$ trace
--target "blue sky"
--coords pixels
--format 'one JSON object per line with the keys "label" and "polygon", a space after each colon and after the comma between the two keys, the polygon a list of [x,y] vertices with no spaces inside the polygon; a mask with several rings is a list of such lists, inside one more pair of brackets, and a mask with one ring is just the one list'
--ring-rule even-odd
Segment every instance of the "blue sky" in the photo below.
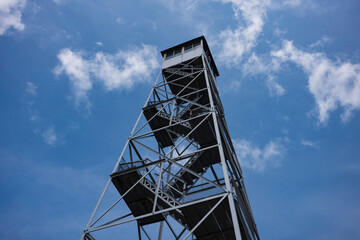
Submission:
{"label": "blue sky", "polygon": [[160,70],[161,60],[159,51],[201,35],[207,38],[220,74],[218,84],[232,138],[244,172],[245,182],[261,239],[360,239],[360,124],[360,2],[355,0],[336,1],[332,0],[249,0],[185,1],[165,0],[77,1],[64,0],[42,1],[20,0],[5,0],[0,2],[0,197],[0,239],[78,239],[90,215],[152,86]]}

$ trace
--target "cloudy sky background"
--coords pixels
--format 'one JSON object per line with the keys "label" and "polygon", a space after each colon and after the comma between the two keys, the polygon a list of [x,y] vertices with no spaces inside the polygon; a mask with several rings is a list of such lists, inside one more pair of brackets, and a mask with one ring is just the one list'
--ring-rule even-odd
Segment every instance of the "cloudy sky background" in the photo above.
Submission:
{"label": "cloudy sky background", "polygon": [[360,124],[360,14],[360,2],[355,0],[282,0],[195,0],[189,1],[161,0],[79,1],[63,0],[43,1],[21,0],[2,0],[0,4],[0,196],[0,239],[78,239],[86,223],[153,84],[160,70],[161,60],[159,51],[201,35],[207,38],[220,73],[218,83],[229,127],[243,170],[248,193],[260,234],[263,239],[358,239],[360,235]]}

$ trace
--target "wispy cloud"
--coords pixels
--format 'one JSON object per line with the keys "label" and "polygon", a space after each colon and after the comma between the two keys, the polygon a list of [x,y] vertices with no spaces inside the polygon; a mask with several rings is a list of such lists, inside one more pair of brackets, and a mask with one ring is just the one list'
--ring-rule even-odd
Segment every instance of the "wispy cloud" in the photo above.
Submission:
{"label": "wispy cloud", "polygon": [[206,1],[200,0],[184,0],[180,1],[174,0],[155,0],[171,11],[175,13],[177,17],[181,19],[180,23],[185,24],[191,26],[197,34],[208,35],[209,27],[209,21],[210,19],[207,14],[204,22],[204,14],[203,16],[204,10],[202,3],[207,3]]}
{"label": "wispy cloud", "polygon": [[4,34],[8,29],[12,27],[17,30],[21,31],[24,30],[25,26],[22,22],[21,19],[22,15],[22,11],[24,10],[26,4],[26,0],[2,0],[4,1],[0,1],[0,36]]}
{"label": "wispy cloud", "polygon": [[284,35],[288,32],[285,30],[281,29],[277,27],[276,27],[273,32],[273,34],[274,36],[280,38],[284,36],[282,35]]}
{"label": "wispy cloud", "polygon": [[58,140],[58,137],[56,133],[55,132],[54,127],[50,126],[52,127],[48,127],[46,131],[44,131],[42,135],[44,140],[47,144],[52,146],[56,144]]}
{"label": "wispy cloud", "polygon": [[285,93],[285,89],[274,79],[274,76],[269,76],[266,83],[270,93],[270,96],[281,96]]}
{"label": "wispy cloud", "polygon": [[43,185],[50,186],[65,193],[76,196],[79,193],[84,195],[95,190],[95,185],[100,189],[106,181],[106,176],[102,177],[96,174],[95,167],[94,169],[88,168],[73,168],[69,166],[57,166],[49,162],[44,162],[37,160],[35,161],[8,151],[0,149],[1,177],[1,178],[5,178],[9,176],[9,173],[15,171],[15,169],[19,169],[33,182],[39,185]]}
{"label": "wispy cloud", "polygon": [[[243,55],[251,50],[257,43],[257,39],[262,31],[265,21],[267,8],[271,5],[271,0],[221,0],[222,3],[231,3],[234,11],[235,16],[238,20],[239,24],[237,28],[234,29],[228,28],[220,33],[221,50],[219,56],[219,60],[224,63],[228,65],[232,65],[233,64],[238,65],[242,59]],[[243,20],[246,24],[240,24]]]}
{"label": "wispy cloud", "polygon": [[147,20],[148,23],[151,24],[153,30],[157,30],[158,29],[157,26],[156,22],[152,20]]}
{"label": "wispy cloud", "polygon": [[[262,34],[267,17],[267,12],[270,10],[282,10],[288,8],[301,6],[305,4],[303,0],[288,0],[284,1],[274,0],[217,0],[223,3],[231,3],[234,14],[237,21],[237,26],[233,28],[228,27],[228,28],[220,32],[219,43],[221,49],[219,53],[219,60],[226,65],[233,67],[239,66],[239,64],[243,59],[246,54],[251,53],[253,48],[257,45],[259,36]],[[274,34],[279,34],[281,33],[278,28]]]}
{"label": "wispy cloud", "polygon": [[37,91],[38,87],[35,83],[31,82],[27,82],[25,87],[25,91],[24,102],[26,107],[26,111],[28,114],[28,118],[34,128],[33,133],[43,138],[45,143],[51,146],[56,146],[59,142],[63,143],[62,139],[63,135],[59,135],[59,133],[55,131],[53,124],[47,123],[46,116],[44,118],[43,116],[36,107],[36,103]]}
{"label": "wispy cloud", "polygon": [[[107,179],[106,172],[101,166],[95,167],[80,167],[76,168],[69,166],[63,164],[67,161],[62,161],[62,165],[56,164],[52,161],[41,161],[41,159],[32,159],[24,156],[0,149],[0,182],[7,183],[7,187],[2,189],[2,193],[6,195],[2,202],[2,212],[0,215],[0,219],[3,223],[0,229],[1,234],[6,239],[51,239],[54,233],[63,238],[71,238],[79,235],[79,229],[83,228],[89,216],[88,211],[92,210],[96,202],[101,190],[105,184]],[[12,173],[17,172],[21,172],[20,176],[16,176]],[[16,225],[17,231],[11,231]],[[17,189],[17,192],[12,191],[11,189]],[[63,203],[71,203],[70,205],[62,204]],[[60,231],[58,226],[62,226]]]}
{"label": "wispy cloud", "polygon": [[327,36],[323,36],[322,38],[315,42],[310,45],[311,48],[320,47],[324,46],[327,43],[331,42],[331,39]]}
{"label": "wispy cloud", "polygon": [[52,1],[58,5],[63,5],[67,3],[67,0],[54,0]]}
{"label": "wispy cloud", "polygon": [[[253,75],[262,74],[266,79],[266,84],[269,90],[271,96],[280,96],[284,94],[285,90],[275,78],[276,74],[279,70],[282,62],[290,61],[294,62],[304,70],[309,76],[308,87],[310,92],[314,95],[316,103],[316,111],[318,116],[319,122],[323,124],[327,122],[329,117],[329,112],[333,111],[340,107],[344,109],[341,119],[344,123],[351,118],[353,111],[360,108],[360,64],[354,64],[349,62],[333,61],[327,58],[324,54],[315,52],[306,52],[294,47],[291,41],[284,40],[282,48],[269,54],[263,54],[259,56],[252,50],[257,44],[259,36],[262,32],[267,16],[267,11],[271,9],[279,10],[288,7],[297,7],[308,4],[308,0],[288,1],[281,2],[273,0],[219,0],[223,3],[231,3],[233,8],[235,17],[239,20],[237,27],[232,29],[228,28],[220,33],[220,40],[221,50],[219,54],[220,61],[231,67],[241,67],[245,75]],[[320,39],[309,46],[312,48],[322,46],[332,40],[328,37],[324,36]],[[276,29],[275,34],[280,35],[282,34],[280,30]]]}
{"label": "wispy cloud", "polygon": [[[275,73],[279,70],[280,62],[276,59],[271,57],[267,54],[257,55],[254,50],[259,41],[259,38],[262,33],[267,17],[267,12],[270,10],[278,10],[291,7],[296,7],[301,6],[302,0],[290,1],[264,0],[218,0],[223,3],[231,3],[237,23],[235,27],[231,28],[230,27],[220,32],[217,44],[220,49],[218,56],[220,62],[226,66],[231,67],[241,68],[244,75],[256,75],[261,74],[265,79],[265,83],[271,96],[282,96],[285,92],[285,88],[275,79]],[[278,27],[273,34],[278,36],[285,34]]]}
{"label": "wispy cloud", "polygon": [[273,74],[277,72],[280,68],[281,64],[277,59],[269,57],[266,55],[260,55],[260,56],[253,52],[248,58],[247,60],[244,64],[242,68],[244,74],[256,75],[257,74]]}
{"label": "wispy cloud", "polygon": [[354,110],[360,109],[360,63],[354,64],[349,62],[331,61],[325,54],[318,52],[306,52],[294,46],[292,41],[284,40],[282,48],[271,52],[272,56],[277,58],[284,62],[290,61],[296,63],[308,76],[308,88],[315,98],[317,115],[318,117],[319,123],[324,124],[328,121],[330,112],[335,110],[339,107],[341,107],[345,110],[341,116],[342,122],[347,122],[351,117]]}
{"label": "wispy cloud", "polygon": [[126,22],[123,18],[119,17],[117,18],[116,19],[116,23],[121,24],[125,24]]}
{"label": "wispy cloud", "polygon": [[83,52],[74,52],[67,48],[61,50],[57,56],[60,62],[60,63],[55,69],[55,74],[59,75],[64,72],[69,78],[71,82],[74,95],[74,100],[76,105],[79,106],[80,103],[83,102],[87,103],[87,107],[90,107],[90,104],[88,102],[87,93],[92,87],[92,82],[90,79],[90,75],[89,71],[90,65],[88,61],[83,58]]}
{"label": "wispy cloud", "polygon": [[302,145],[309,147],[315,148],[319,148],[319,142],[316,142],[308,140],[303,139],[301,142]]}
{"label": "wispy cloud", "polygon": [[65,74],[69,77],[73,89],[75,104],[77,107],[82,102],[86,103],[87,108],[91,106],[87,95],[89,90],[91,90],[95,81],[102,83],[108,91],[115,90],[129,89],[138,83],[149,81],[149,78],[153,71],[159,67],[159,64],[157,60],[157,49],[153,46],[144,44],[140,47],[135,47],[129,50],[124,51],[120,50],[115,54],[109,54],[101,52],[97,52],[96,54],[86,53],[83,51],[73,51],[68,48],[63,49],[58,53],[59,64],[54,71],[56,75]]}
{"label": "wispy cloud", "polygon": [[233,142],[239,160],[242,167],[254,170],[260,172],[264,171],[267,167],[276,167],[280,166],[283,159],[285,155],[285,148],[282,143],[278,140],[271,141],[266,144],[262,149],[250,142],[244,139],[239,140],[235,139]]}
{"label": "wispy cloud", "polygon": [[95,43],[97,44],[95,45],[102,46],[103,46],[103,43],[100,41],[99,41]]}
{"label": "wispy cloud", "polygon": [[29,120],[32,122],[36,122],[40,120],[41,119],[38,113],[39,112],[33,111],[30,109],[29,111],[30,115]]}
{"label": "wispy cloud", "polygon": [[35,96],[37,95],[37,89],[38,87],[32,82],[27,82],[26,85],[25,92],[30,95]]}
{"label": "wispy cloud", "polygon": [[36,123],[37,122],[41,119],[39,115],[39,113],[34,107],[36,103],[35,98],[36,97],[38,93],[37,92],[38,87],[35,83],[31,82],[26,82],[25,87],[25,94],[23,99],[26,107],[26,111],[27,111],[29,115],[29,119],[32,123]]}
{"label": "wispy cloud", "polygon": [[298,6],[304,1],[302,0],[283,0],[283,4],[286,5],[292,6],[293,7]]}
{"label": "wispy cloud", "polygon": [[251,55],[243,65],[242,69],[245,76],[248,75],[255,75],[262,74],[266,79],[266,84],[269,90],[270,96],[281,96],[285,93],[285,89],[275,80],[275,74],[280,68],[280,61],[274,58],[272,58],[266,55],[259,56],[253,52]]}
{"label": "wispy cloud", "polygon": [[149,78],[155,69],[159,67],[159,64],[157,60],[157,51],[156,47],[149,45],[142,45],[142,47],[124,51],[120,51],[114,55],[108,54],[101,52],[96,53],[95,57],[90,60],[92,71],[95,77],[103,83],[107,90],[124,89],[130,89],[134,84],[149,81]]}

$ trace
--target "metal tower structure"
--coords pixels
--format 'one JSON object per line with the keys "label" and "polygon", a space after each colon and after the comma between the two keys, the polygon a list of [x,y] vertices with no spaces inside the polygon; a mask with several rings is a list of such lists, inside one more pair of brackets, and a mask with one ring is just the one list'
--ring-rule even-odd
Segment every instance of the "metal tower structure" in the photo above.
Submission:
{"label": "metal tower structure", "polygon": [[[246,239],[259,239],[258,233],[244,184],[241,169],[230,136],[224,116],[224,111],[217,88],[216,78],[219,74],[205,38],[201,36],[161,52],[164,60],[160,74],[154,85],[137,121],[129,137],[80,240],[89,240],[98,239],[96,234],[106,229],[115,228],[128,224],[127,232],[133,227],[139,239]],[[111,195],[112,201],[105,199],[106,194],[112,189],[116,193]],[[118,239],[128,239],[119,234]],[[124,205],[120,208],[115,208],[120,204]]]}

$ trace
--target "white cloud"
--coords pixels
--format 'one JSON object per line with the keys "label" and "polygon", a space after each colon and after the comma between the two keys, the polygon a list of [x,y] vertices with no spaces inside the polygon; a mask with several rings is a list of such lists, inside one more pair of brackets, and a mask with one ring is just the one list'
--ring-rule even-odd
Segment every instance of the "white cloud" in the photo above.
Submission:
{"label": "white cloud", "polygon": [[99,41],[95,43],[97,44],[95,45],[102,46],[103,46],[103,43],[100,41]]}
{"label": "white cloud", "polygon": [[271,2],[270,0],[221,0],[221,2],[226,3],[232,3],[233,9],[237,18],[239,18],[239,22],[244,19],[246,26],[240,25],[234,30],[229,28],[225,30],[220,33],[221,49],[219,56],[219,60],[227,64],[237,64],[241,61],[244,54],[248,52],[256,45],[257,39],[262,31],[265,21],[267,8],[270,6]]}
{"label": "white cloud", "polygon": [[33,96],[36,96],[37,94],[37,89],[38,87],[32,82],[28,82],[27,81],[26,86],[25,92]]}
{"label": "white cloud", "polygon": [[280,38],[288,32],[285,30],[281,30],[281,29],[277,27],[278,28],[275,28],[274,32],[273,30],[273,35],[279,38]]}
{"label": "white cloud", "polygon": [[207,2],[203,0],[184,0],[180,1],[176,0],[155,0],[171,11],[175,13],[177,18],[181,19],[179,23],[188,25],[192,28],[194,28],[194,32],[200,35],[208,35],[209,25],[211,25],[211,18],[204,12],[205,4],[200,7],[201,3],[207,4]]}
{"label": "white cloud", "polygon": [[311,44],[310,47],[313,48],[321,46],[321,47],[325,45],[327,43],[331,42],[331,39],[327,36],[323,36],[321,39]]}
{"label": "white cloud", "polygon": [[301,142],[302,145],[310,147],[317,148],[319,147],[319,142],[309,141],[311,140],[304,140],[304,138]]}
{"label": "white cloud", "polygon": [[148,45],[142,45],[142,48],[136,48],[126,51],[119,51],[116,55],[107,54],[100,52],[96,53],[95,58],[91,60],[94,75],[103,83],[108,90],[121,89],[130,89],[135,83],[148,81],[151,74],[155,69],[159,67],[159,64],[156,57],[157,53],[156,47]]}
{"label": "white cloud", "polygon": [[319,122],[324,124],[328,121],[330,112],[336,110],[339,106],[343,108],[344,111],[341,117],[343,122],[348,121],[351,117],[354,110],[360,109],[360,64],[355,64],[348,62],[332,61],[327,58],[325,54],[317,52],[312,53],[303,51],[295,47],[292,41],[284,40],[282,48],[276,51],[271,52],[272,56],[277,58],[284,62],[289,61],[296,63],[300,67],[301,67],[308,76],[308,86],[309,90],[314,96],[316,104],[316,110]]}
{"label": "white cloud", "polygon": [[269,76],[266,83],[270,93],[270,96],[281,96],[285,93],[285,89],[277,82],[275,81],[273,76]]}
{"label": "white cloud", "polygon": [[271,141],[265,145],[264,149],[261,149],[250,142],[244,139],[238,140],[235,139],[233,142],[239,160],[242,167],[254,170],[260,172],[264,171],[267,167],[276,167],[280,166],[281,162],[284,158],[285,153],[285,149],[283,145],[278,141]]}
{"label": "white cloud", "polygon": [[[268,10],[282,10],[286,8],[297,7],[304,7],[310,5],[312,6],[311,1],[307,0],[214,0],[224,3],[231,3],[234,13],[234,15],[238,22],[237,28],[228,28],[220,32],[219,40],[220,47],[219,58],[220,62],[228,66],[233,65],[239,65],[246,54],[251,53],[251,50],[257,45],[259,37],[263,31]],[[276,35],[285,34],[277,28],[274,33]]]}
{"label": "white cloud", "polygon": [[157,30],[158,29],[157,26],[156,22],[152,20],[148,20],[147,22],[151,24],[153,30]]}
{"label": "white cloud", "polygon": [[30,111],[31,114],[29,120],[32,122],[36,122],[40,120],[41,119],[38,113],[36,112],[32,112]]}
{"label": "white cloud", "polygon": [[53,146],[58,140],[57,134],[55,132],[53,127],[49,127],[42,135],[45,142],[49,145]]}
{"label": "white cloud", "polygon": [[288,5],[294,7],[299,6],[302,2],[302,0],[284,0],[284,5]]}
{"label": "white cloud", "polygon": [[185,0],[181,1],[173,0],[157,0],[159,3],[163,5],[169,9],[173,11],[178,11],[181,15],[186,16],[188,16],[192,14],[198,5],[199,4],[199,0]]}
{"label": "white cloud", "polygon": [[116,23],[121,24],[125,24],[126,22],[123,18],[119,17],[116,19]]}
{"label": "white cloud", "polygon": [[284,94],[285,93],[285,89],[276,81],[274,75],[280,68],[281,62],[274,58],[268,58],[270,57],[264,55],[259,57],[259,56],[254,53],[251,54],[251,55],[243,65],[243,73],[246,75],[254,75],[261,74],[265,76],[267,80],[266,79],[266,84],[269,90],[270,96],[280,96]]}
{"label": "white cloud", "polygon": [[268,75],[277,72],[280,68],[281,62],[274,58],[269,58],[269,57],[265,55],[259,56],[255,53],[252,53],[251,55],[243,65],[242,69],[244,74],[256,75],[259,74],[264,74]]}
{"label": "white cloud", "polygon": [[58,5],[63,5],[67,3],[67,0],[54,0],[52,1]]}
{"label": "white cloud", "polygon": [[115,54],[109,54],[101,52],[97,52],[94,56],[89,54],[87,56],[82,52],[75,52],[67,48],[61,50],[58,56],[60,63],[55,69],[55,74],[58,75],[64,73],[68,76],[71,82],[75,98],[75,104],[79,105],[80,101],[89,104],[87,95],[88,91],[92,89],[93,84],[95,80],[103,84],[108,91],[115,90],[129,89],[138,83],[145,82],[152,80],[150,77],[154,70],[158,68],[159,64],[157,60],[157,51],[156,47],[149,45],[142,45],[141,47],[132,49],[125,51],[120,50]]}
{"label": "white cloud", "polygon": [[89,74],[90,65],[88,61],[82,58],[83,53],[79,52],[74,52],[67,48],[61,50],[57,56],[61,64],[55,68],[55,74],[58,75],[64,72],[68,76],[71,82],[74,95],[75,105],[78,106],[82,101],[86,103],[88,107],[90,106],[88,102],[87,93],[92,87],[92,82],[90,79],[90,72]]}
{"label": "white cloud", "polygon": [[17,30],[21,31],[25,29],[25,25],[21,22],[22,12],[26,4],[26,0],[1,0],[0,3],[0,36],[4,34],[8,29],[12,27]]}

